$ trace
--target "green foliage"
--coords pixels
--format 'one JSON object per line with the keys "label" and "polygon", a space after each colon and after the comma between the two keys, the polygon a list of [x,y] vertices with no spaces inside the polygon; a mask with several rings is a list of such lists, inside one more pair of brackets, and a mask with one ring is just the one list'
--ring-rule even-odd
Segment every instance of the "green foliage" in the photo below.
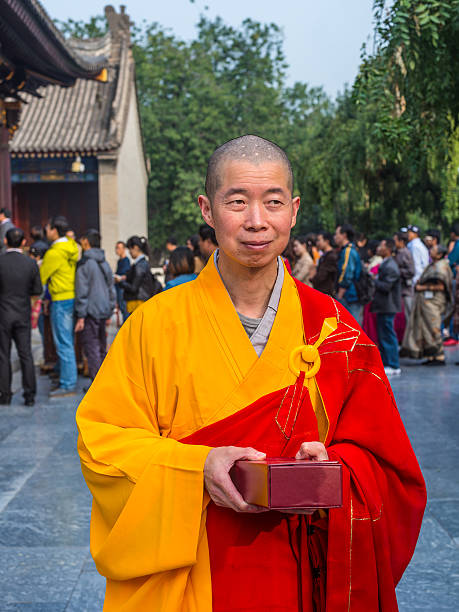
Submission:
{"label": "green foliage", "polygon": [[[286,150],[294,168],[296,193],[303,199],[296,231],[303,233],[321,228],[333,229],[336,223],[350,221],[367,234],[383,235],[412,220],[445,225],[459,215],[457,173],[459,162],[459,141],[456,127],[459,110],[459,0],[395,0],[387,9],[384,0],[374,1],[376,29],[373,53],[362,48],[362,62],[355,84],[332,102],[320,88],[310,88],[302,82],[287,87],[282,33],[278,26],[246,19],[237,30],[218,19],[199,18],[195,39],[186,43],[156,23],[133,28],[133,51],[136,62],[137,84],[145,148],[152,169],[148,185],[149,231],[154,247],[160,247],[171,233],[183,242],[201,223],[196,195],[203,192],[207,159],[217,145],[242,134],[254,133],[274,141]],[[81,37],[100,36],[106,31],[104,17],[94,17],[86,24],[70,20],[61,26],[65,33]]]}
{"label": "green foliage", "polygon": [[[433,224],[447,225],[459,212],[457,181],[456,127],[459,114],[459,0],[397,0],[387,9],[384,0],[376,0],[374,4],[376,22],[374,54],[367,55],[364,48],[361,69],[354,87],[355,101],[371,143],[366,149],[370,172],[367,182],[370,199],[399,219],[406,219],[408,214],[421,214]],[[389,194],[386,190],[392,184]]]}

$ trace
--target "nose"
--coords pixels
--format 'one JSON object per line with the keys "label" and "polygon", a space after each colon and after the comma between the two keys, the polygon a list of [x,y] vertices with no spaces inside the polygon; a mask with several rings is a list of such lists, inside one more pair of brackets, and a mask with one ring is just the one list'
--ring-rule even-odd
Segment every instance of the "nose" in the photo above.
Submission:
{"label": "nose", "polygon": [[246,216],[244,222],[244,228],[248,231],[256,232],[266,230],[268,227],[266,216],[266,211],[264,206],[262,202],[251,202],[246,210]]}

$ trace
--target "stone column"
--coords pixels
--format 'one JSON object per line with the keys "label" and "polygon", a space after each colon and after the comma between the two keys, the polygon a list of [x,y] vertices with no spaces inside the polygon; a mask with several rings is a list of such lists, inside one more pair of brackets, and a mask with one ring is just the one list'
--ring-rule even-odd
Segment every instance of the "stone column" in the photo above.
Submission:
{"label": "stone column", "polygon": [[99,202],[99,226],[102,239],[102,247],[105,251],[106,259],[113,268],[116,263],[116,256],[114,251],[116,243],[122,234],[119,224],[119,201],[117,175],[117,158],[116,154],[105,153],[98,155],[98,180]]}

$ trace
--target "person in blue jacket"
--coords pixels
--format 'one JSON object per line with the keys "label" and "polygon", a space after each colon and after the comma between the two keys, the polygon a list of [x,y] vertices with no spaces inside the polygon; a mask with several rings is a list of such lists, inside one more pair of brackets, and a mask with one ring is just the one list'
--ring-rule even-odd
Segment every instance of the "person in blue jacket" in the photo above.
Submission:
{"label": "person in blue jacket", "polygon": [[355,318],[360,325],[362,321],[363,308],[359,301],[355,283],[360,277],[362,266],[359,254],[353,242],[355,234],[353,227],[347,224],[337,226],[334,237],[336,245],[340,248],[338,263],[337,298]]}
{"label": "person in blue jacket", "polygon": [[197,276],[194,272],[195,267],[194,256],[193,252],[187,247],[181,246],[171,252],[168,267],[168,275],[172,278],[165,284],[165,290],[169,289],[176,286],[193,280],[197,278]]}

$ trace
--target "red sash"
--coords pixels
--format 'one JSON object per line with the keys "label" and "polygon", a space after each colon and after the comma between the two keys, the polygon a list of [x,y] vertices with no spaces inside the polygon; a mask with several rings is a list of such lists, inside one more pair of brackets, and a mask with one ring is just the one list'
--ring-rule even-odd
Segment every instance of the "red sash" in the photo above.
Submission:
{"label": "red sash", "polygon": [[[309,517],[283,514],[275,511],[259,514],[237,514],[232,510],[218,507],[210,502],[207,517],[207,531],[209,546],[214,611],[274,611],[291,612],[320,610],[311,606],[313,597],[317,600],[321,591],[324,596],[324,583],[326,539],[325,519],[316,521],[314,528]],[[294,385],[261,398],[251,405],[231,416],[198,431],[180,442],[213,446],[251,446],[273,457],[294,457],[302,442],[318,440],[317,422],[304,381],[304,372]]]}

